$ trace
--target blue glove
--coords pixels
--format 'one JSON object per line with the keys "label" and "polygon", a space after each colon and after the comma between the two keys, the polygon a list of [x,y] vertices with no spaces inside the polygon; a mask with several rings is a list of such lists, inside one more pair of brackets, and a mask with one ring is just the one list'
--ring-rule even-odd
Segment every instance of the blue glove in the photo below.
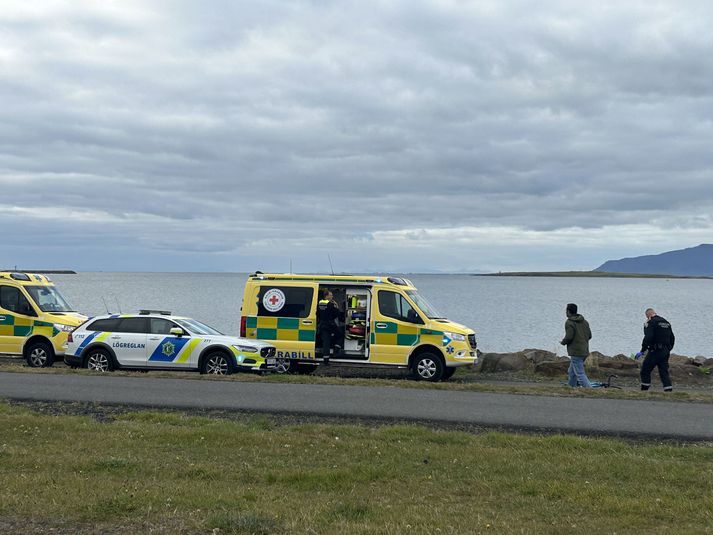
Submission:
{"label": "blue glove", "polygon": [[635,356],[635,360],[639,360],[643,355],[643,352],[637,352]]}

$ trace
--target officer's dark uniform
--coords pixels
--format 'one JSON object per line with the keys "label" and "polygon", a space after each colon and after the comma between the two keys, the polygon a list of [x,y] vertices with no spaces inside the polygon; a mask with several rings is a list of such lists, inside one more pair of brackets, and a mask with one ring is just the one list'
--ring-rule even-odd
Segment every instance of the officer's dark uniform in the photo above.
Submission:
{"label": "officer's dark uniform", "polygon": [[343,333],[335,321],[342,315],[335,302],[324,299],[319,301],[317,311],[318,328],[322,343],[322,356],[327,364],[330,354],[332,344],[341,346],[343,342]]}
{"label": "officer's dark uniform", "polygon": [[651,385],[651,373],[655,367],[658,367],[660,378],[663,384],[664,391],[672,391],[672,384],[669,372],[669,361],[670,351],[674,348],[675,337],[670,323],[662,317],[655,315],[646,322],[644,328],[644,338],[642,344],[642,352],[649,351],[642,365],[640,373],[641,379],[641,390],[648,390]]}

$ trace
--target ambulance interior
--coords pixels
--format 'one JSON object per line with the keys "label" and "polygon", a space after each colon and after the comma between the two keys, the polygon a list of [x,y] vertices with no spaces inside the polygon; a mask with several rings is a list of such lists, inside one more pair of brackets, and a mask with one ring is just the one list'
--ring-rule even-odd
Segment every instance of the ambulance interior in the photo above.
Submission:
{"label": "ambulance interior", "polygon": [[[329,286],[320,286],[319,291],[320,299],[326,289],[331,291],[334,299],[342,313],[337,321],[340,330],[344,340],[343,344],[344,354],[343,359],[350,360],[368,360],[368,335],[369,315],[371,295],[368,289],[359,287]],[[318,329],[317,333],[316,350],[321,353],[322,344]]]}

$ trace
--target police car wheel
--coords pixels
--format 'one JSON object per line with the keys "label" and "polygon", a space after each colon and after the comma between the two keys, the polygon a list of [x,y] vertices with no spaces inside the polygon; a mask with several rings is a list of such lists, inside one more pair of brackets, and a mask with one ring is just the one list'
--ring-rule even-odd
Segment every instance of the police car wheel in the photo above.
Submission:
{"label": "police car wheel", "polygon": [[206,357],[203,363],[203,374],[227,375],[231,374],[233,370],[231,361],[227,355],[220,352],[210,354]]}
{"label": "police car wheel", "polygon": [[54,353],[51,347],[47,343],[41,342],[36,342],[27,348],[26,356],[26,360],[29,367],[51,367],[54,361]]}
{"label": "police car wheel", "polygon": [[96,349],[91,351],[87,357],[85,364],[86,368],[90,370],[102,373],[111,371],[113,369],[111,357],[104,349]]}
{"label": "police car wheel", "polygon": [[423,353],[416,358],[413,367],[417,379],[434,382],[439,381],[443,376],[445,367],[441,358],[431,353]]}

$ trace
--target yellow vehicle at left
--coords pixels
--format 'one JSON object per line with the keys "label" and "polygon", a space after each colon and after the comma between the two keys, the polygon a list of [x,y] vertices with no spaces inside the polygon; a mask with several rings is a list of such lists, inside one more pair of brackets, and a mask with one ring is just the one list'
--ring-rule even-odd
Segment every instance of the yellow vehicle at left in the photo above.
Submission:
{"label": "yellow vehicle at left", "polygon": [[30,367],[50,367],[57,359],[61,360],[67,347],[68,334],[88,318],[74,311],[48,277],[42,274],[11,272],[0,272],[0,353],[22,356]]}

